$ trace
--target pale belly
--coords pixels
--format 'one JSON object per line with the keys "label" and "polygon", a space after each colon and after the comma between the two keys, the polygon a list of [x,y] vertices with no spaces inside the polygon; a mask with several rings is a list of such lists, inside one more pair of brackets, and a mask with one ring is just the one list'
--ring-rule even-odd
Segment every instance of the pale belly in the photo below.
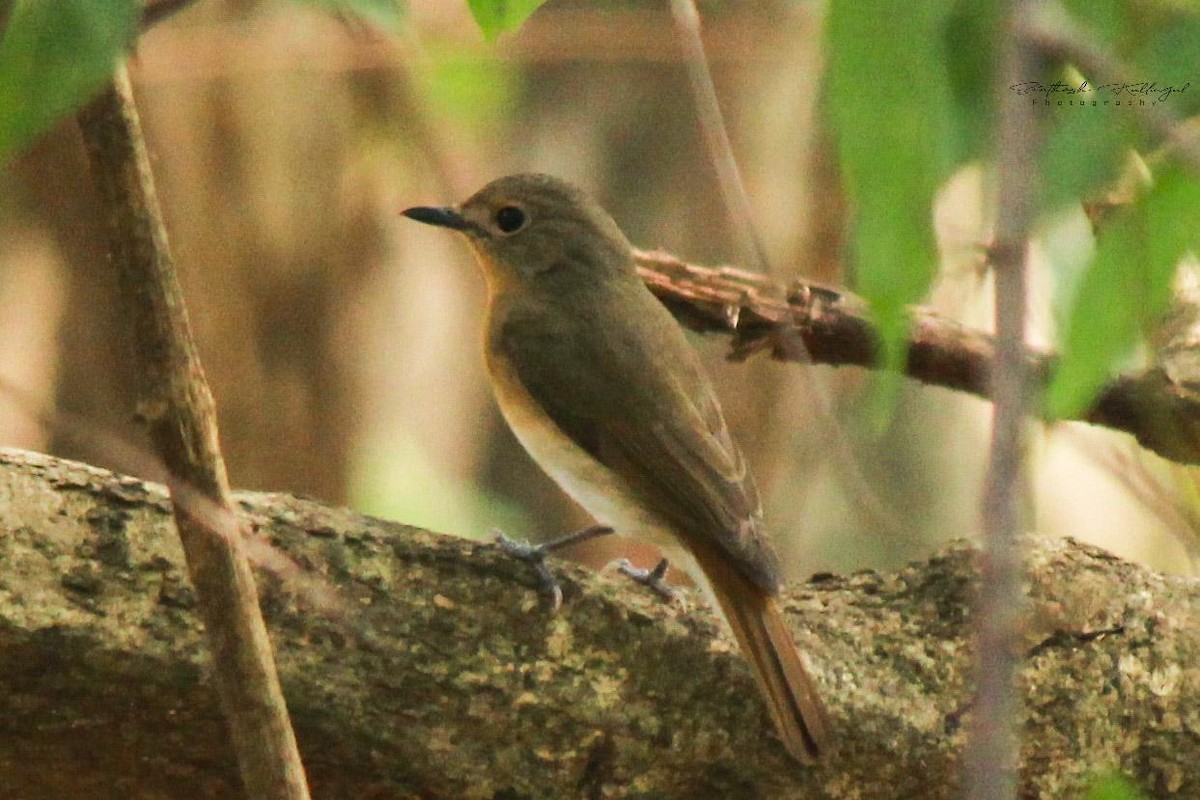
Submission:
{"label": "pale belly", "polygon": [[691,554],[680,543],[667,522],[635,501],[621,478],[572,441],[542,412],[502,359],[491,357],[488,361],[498,404],[505,419],[522,445],[540,467],[576,502],[600,523],[612,527],[618,534],[631,536],[659,547],[672,564],[685,570],[697,584],[707,590],[707,581]]}

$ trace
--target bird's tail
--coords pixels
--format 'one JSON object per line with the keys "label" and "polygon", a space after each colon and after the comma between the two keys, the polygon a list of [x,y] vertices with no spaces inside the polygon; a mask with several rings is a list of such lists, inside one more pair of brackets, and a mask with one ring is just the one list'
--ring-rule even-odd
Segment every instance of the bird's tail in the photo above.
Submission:
{"label": "bird's tail", "polygon": [[779,735],[789,752],[801,763],[811,763],[831,748],[832,737],[827,712],[805,667],[775,597],[734,571],[726,568],[706,572],[712,591],[728,622],[767,702],[770,713]]}

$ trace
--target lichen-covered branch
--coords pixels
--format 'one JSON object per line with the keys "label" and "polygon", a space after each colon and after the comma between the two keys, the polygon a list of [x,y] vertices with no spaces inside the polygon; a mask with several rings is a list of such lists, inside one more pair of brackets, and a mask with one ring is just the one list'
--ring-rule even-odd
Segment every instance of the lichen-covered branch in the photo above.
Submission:
{"label": "lichen-covered branch", "polygon": [[[526,569],[486,545],[443,536],[282,495],[246,494],[237,498],[254,527],[253,544],[274,546],[303,568],[303,575],[258,572],[258,582],[283,682],[315,795],[324,798],[482,797],[956,798],[964,727],[969,717],[974,549],[962,543],[896,574],[822,575],[786,591],[784,604],[833,714],[841,750],[817,770],[797,770],[775,738],[748,671],[700,602],[687,613],[624,581],[555,563],[567,599],[561,613],[548,614]],[[163,488],[70,462],[14,451],[0,454],[0,797],[231,797],[239,786],[234,754],[213,696],[195,603]],[[1028,542],[1032,627],[1024,632],[1022,797],[1079,797],[1091,774],[1114,766],[1153,796],[1200,797],[1200,583],[1154,574],[1068,539]],[[321,581],[335,599],[295,591],[307,581]]]}
{"label": "lichen-covered branch", "polygon": [[[864,301],[841,289],[799,280],[785,284],[762,275],[731,267],[712,268],[688,264],[664,252],[639,252],[638,269],[644,281],[683,324],[696,331],[732,334],[731,359],[740,360],[762,350],[779,360],[880,369],[879,338]],[[1079,420],[1132,434],[1142,446],[1170,460],[1186,464],[1200,463],[1200,375],[1181,376],[1157,366],[1113,379]],[[906,373],[915,380],[988,398],[992,395],[991,374],[995,359],[995,342],[991,336],[941,317],[928,309],[913,308]],[[1052,353],[1030,349],[1025,353],[1026,367],[1035,385],[1047,385],[1056,361]]]}

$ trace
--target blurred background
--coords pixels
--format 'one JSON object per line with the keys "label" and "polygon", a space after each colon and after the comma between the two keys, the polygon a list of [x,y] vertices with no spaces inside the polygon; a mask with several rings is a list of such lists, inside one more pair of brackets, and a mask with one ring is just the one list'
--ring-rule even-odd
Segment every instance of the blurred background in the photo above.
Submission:
{"label": "blurred background", "polygon": [[[234,487],[297,493],[454,535],[481,538],[493,527],[536,540],[588,522],[526,456],[499,418],[484,376],[480,346],[482,283],[464,245],[450,234],[397,217],[405,206],[458,202],[491,178],[518,171],[551,172],[587,188],[610,210],[633,242],[703,264],[747,264],[720,196],[666,2],[549,2],[516,33],[486,44],[461,0],[410,0],[406,25],[398,38],[292,3],[202,0],[143,35],[130,67],[194,329],[218,405],[224,451]],[[715,376],[729,418],[759,480],[771,528],[791,575],[892,567],[926,556],[945,540],[976,535],[990,417],[988,403],[911,383],[882,429],[862,412],[871,377],[862,370],[724,361],[726,339],[693,337]],[[77,132],[68,119],[0,174],[0,376],[25,394],[0,399],[0,442],[128,470],[99,440],[46,429],[29,414],[31,407],[57,408],[98,431],[145,443],[133,417],[128,341],[106,256],[99,212]],[[842,261],[848,210],[821,108],[821,4],[767,1],[702,4],[707,52],[735,150],[774,274],[853,286],[853,271]],[[1076,424],[1033,426],[1029,523],[1039,534],[1076,536],[1158,568],[1190,572],[1197,504],[1186,490],[1191,476],[1139,451],[1128,437]],[[934,214],[943,263],[930,305],[970,325],[987,328],[992,298],[982,259],[990,234],[987,173],[978,167],[961,171],[945,186]],[[1032,341],[1050,346],[1056,333],[1051,289],[1077,272],[1089,243],[1087,218],[1078,210],[1046,223],[1035,245]],[[595,566],[627,553],[647,565],[657,554],[612,538],[576,555]]]}

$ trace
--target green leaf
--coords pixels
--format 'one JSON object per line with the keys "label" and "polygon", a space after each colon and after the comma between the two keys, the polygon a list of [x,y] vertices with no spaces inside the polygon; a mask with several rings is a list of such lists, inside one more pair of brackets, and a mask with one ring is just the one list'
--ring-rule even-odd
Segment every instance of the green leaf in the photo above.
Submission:
{"label": "green leaf", "polygon": [[546,0],[468,0],[468,5],[477,23],[488,41],[494,41],[499,35],[516,29],[535,11],[543,4]]}
{"label": "green leaf", "polygon": [[1200,215],[1200,183],[1178,168],[1166,166],[1156,178],[1154,185],[1138,203],[1110,217],[1100,235],[1094,260],[1084,277],[1070,313],[1060,364],[1046,397],[1047,412],[1058,418],[1075,418],[1089,406],[1099,389],[1108,381],[1116,365],[1130,354],[1144,333],[1159,322],[1169,303],[1173,279],[1181,256],[1188,250],[1196,250],[1200,235],[1196,222]]}
{"label": "green leaf", "polygon": [[1100,37],[1104,42],[1091,42],[1096,46],[1116,46],[1131,32],[1128,17],[1128,0],[1064,0],[1063,7],[1070,13],[1071,17],[1086,26],[1088,33]]}
{"label": "green leaf", "polygon": [[[958,138],[963,128],[955,116],[956,102],[945,48],[951,45],[946,34],[954,3],[946,1],[913,3],[902,0],[863,3],[858,0],[833,0],[827,20],[827,51],[830,55],[827,97],[845,183],[853,205],[854,223],[851,243],[858,290],[869,300],[882,337],[887,364],[894,368],[902,362],[908,323],[906,307],[924,297],[934,275],[936,254],[932,225],[933,196],[966,148]],[[971,86],[973,66],[960,61],[959,86]],[[987,93],[975,101],[987,108],[992,93]]]}
{"label": "green leaf", "polygon": [[302,3],[322,8],[328,11],[351,14],[387,32],[394,33],[399,31],[404,20],[404,4],[399,0],[296,0]]}
{"label": "green leaf", "polygon": [[[1119,175],[1129,151],[1138,142],[1135,121],[1130,112],[1086,105],[1091,102],[1100,102],[1098,94],[1087,93],[1071,96],[1051,95],[1053,102],[1074,103],[1070,105],[1040,106],[1035,110],[1053,117],[1040,158],[1041,168],[1041,208],[1048,210],[1056,210],[1067,204],[1077,204],[1081,198],[1088,199],[1098,190],[1113,183]],[[1022,101],[1033,102],[1027,95]]]}
{"label": "green leaf", "polygon": [[1114,772],[1098,779],[1088,790],[1085,800],[1143,800],[1143,796],[1134,785],[1118,773]]}
{"label": "green leaf", "polygon": [[946,64],[954,105],[953,116],[958,128],[959,159],[981,158],[988,153],[995,121],[995,105],[992,99],[995,90],[996,46],[1000,40],[996,32],[1001,29],[998,4],[991,2],[958,2],[947,21],[945,33]]}
{"label": "green leaf", "polygon": [[1147,102],[1162,102],[1171,113],[1177,116],[1185,116],[1200,113],[1200,82],[1196,67],[1200,62],[1200,19],[1194,9],[1189,13],[1179,12],[1167,15],[1156,28],[1145,44],[1134,57],[1134,63],[1137,71],[1133,77],[1138,81],[1153,82],[1161,91],[1170,87],[1183,90],[1164,96],[1162,91],[1151,92],[1144,97]]}
{"label": "green leaf", "polygon": [[7,161],[14,152],[61,117],[73,111],[96,92],[112,76],[116,62],[135,34],[141,3],[130,0],[19,0],[13,6],[8,25],[0,42],[0,163]]}

